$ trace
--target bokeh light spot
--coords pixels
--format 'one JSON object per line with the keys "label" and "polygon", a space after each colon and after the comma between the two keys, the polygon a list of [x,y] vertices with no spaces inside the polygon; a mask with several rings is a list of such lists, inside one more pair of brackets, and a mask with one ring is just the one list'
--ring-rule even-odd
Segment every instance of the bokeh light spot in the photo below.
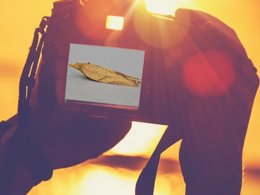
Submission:
{"label": "bokeh light spot", "polygon": [[210,51],[200,52],[189,59],[187,61],[184,65],[183,70],[183,76],[185,84],[188,90],[192,92],[193,94],[201,96],[216,96],[221,95],[228,91],[232,85],[235,79],[234,64],[231,58],[226,54],[220,51],[216,50],[208,50]]}

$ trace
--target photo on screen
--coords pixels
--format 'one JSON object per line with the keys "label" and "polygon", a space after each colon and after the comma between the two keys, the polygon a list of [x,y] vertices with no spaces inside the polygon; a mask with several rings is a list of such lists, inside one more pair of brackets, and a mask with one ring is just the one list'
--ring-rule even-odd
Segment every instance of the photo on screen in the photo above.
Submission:
{"label": "photo on screen", "polygon": [[142,81],[144,58],[144,51],[138,50],[101,46],[76,44],[70,44],[70,48],[66,81],[65,101],[76,101],[101,104],[106,105],[125,106],[137,109],[139,105]]}

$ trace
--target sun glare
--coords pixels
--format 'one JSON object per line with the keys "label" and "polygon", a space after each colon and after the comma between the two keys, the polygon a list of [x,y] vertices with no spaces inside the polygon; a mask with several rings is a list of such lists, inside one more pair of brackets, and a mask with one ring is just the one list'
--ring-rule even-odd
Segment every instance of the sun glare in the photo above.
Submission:
{"label": "sun glare", "polygon": [[146,8],[148,11],[156,14],[167,15],[173,15],[176,9],[176,5],[177,5],[179,0],[145,0]]}

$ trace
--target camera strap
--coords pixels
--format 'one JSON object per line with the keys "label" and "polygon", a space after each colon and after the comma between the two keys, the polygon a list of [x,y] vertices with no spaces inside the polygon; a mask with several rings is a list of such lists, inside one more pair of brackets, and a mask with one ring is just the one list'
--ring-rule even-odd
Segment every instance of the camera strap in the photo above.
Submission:
{"label": "camera strap", "polygon": [[35,76],[38,68],[39,60],[41,53],[45,40],[46,28],[48,24],[48,21],[49,17],[43,17],[38,28],[35,29],[33,40],[30,49],[26,62],[24,66],[20,80],[19,86],[19,90],[18,111],[18,121],[20,125],[25,124],[28,120],[30,115],[29,102],[32,90],[34,86],[35,82]]}
{"label": "camera strap", "polygon": [[135,187],[135,195],[144,195],[142,194],[149,195],[153,195],[155,183],[157,172],[159,165],[161,154],[167,149],[181,139],[181,135],[179,135],[170,128],[168,127],[164,133],[156,147],[146,165],[139,176]]}

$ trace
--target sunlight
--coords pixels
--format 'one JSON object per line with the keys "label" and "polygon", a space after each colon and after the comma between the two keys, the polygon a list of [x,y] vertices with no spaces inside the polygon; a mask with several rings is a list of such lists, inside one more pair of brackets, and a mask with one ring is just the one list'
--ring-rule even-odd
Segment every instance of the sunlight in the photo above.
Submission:
{"label": "sunlight", "polygon": [[[142,41],[151,46],[157,48],[164,49],[168,48],[172,48],[176,46],[186,37],[187,33],[186,28],[181,28],[178,24],[174,22],[174,16],[177,9],[185,8],[185,9],[193,7],[195,3],[191,0],[142,0],[145,4],[143,9],[134,15],[134,26],[135,30]],[[151,12],[148,15],[147,12]]]}
{"label": "sunlight", "polygon": [[[134,194],[134,190],[135,182],[136,178],[130,175],[134,175],[132,174],[129,175],[129,171],[125,174],[124,171],[118,171],[120,170],[114,171],[113,169],[104,167],[96,167],[87,172],[87,173],[84,180],[83,178],[81,185],[79,187],[80,194],[96,195],[107,194],[117,194],[132,195]],[[121,172],[121,174],[118,173]]]}
{"label": "sunlight", "polygon": [[155,148],[156,144],[158,143],[160,138],[161,138],[167,127],[167,125],[160,125],[147,123],[133,122],[132,127],[127,134],[124,139],[120,141],[117,145],[108,152],[108,154],[112,154],[114,153],[124,155],[128,155],[132,156],[139,155],[144,155],[149,156]]}
{"label": "sunlight", "polygon": [[146,8],[149,12],[162,15],[174,15],[175,12],[177,8],[185,2],[184,0],[145,0]]}
{"label": "sunlight", "polygon": [[[55,170],[52,180],[46,181],[48,182],[43,182],[39,185],[33,188],[27,195],[43,195],[47,194],[64,195],[70,195],[74,194],[79,195],[102,195],[106,194],[125,195],[131,195],[135,194],[135,187],[137,179],[140,173],[140,170],[123,169],[116,167],[111,167],[104,165],[96,165],[90,161],[91,162],[79,165],[64,169]],[[159,170],[158,176],[156,180],[154,195],[161,195],[180,194],[184,194],[184,185],[182,177],[179,171],[171,173],[162,173],[161,174]]]}

